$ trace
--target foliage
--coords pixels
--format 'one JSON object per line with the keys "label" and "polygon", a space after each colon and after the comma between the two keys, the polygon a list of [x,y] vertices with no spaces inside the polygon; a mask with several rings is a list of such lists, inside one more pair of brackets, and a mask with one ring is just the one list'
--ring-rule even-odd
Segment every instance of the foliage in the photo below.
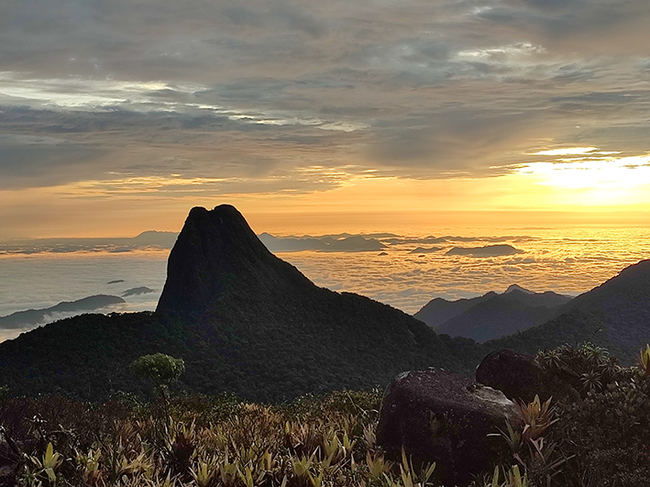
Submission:
{"label": "foliage", "polygon": [[33,456],[29,457],[34,470],[30,470],[28,465],[27,470],[27,478],[41,479],[50,483],[55,483],[57,478],[56,472],[61,464],[62,462],[61,454],[54,452],[52,442],[48,443],[44,454],[40,459]]}
{"label": "foliage", "polygon": [[184,361],[162,353],[155,353],[157,354],[143,355],[130,364],[130,368],[133,373],[141,378],[152,382],[157,389],[166,389],[179,379],[185,369]]}
{"label": "foliage", "polygon": [[[508,445],[513,457],[519,463],[509,468],[503,467],[505,483],[499,484],[498,468],[495,470],[492,485],[516,486],[543,485],[550,486],[554,477],[561,473],[560,468],[567,460],[556,453],[557,443],[548,437],[543,436],[549,427],[559,420],[555,417],[556,408],[551,406],[551,398],[542,403],[537,395],[531,403],[521,402],[517,403],[524,425],[521,431],[514,428],[506,419],[506,431],[500,429],[499,433]],[[519,470],[519,465],[524,468],[525,474],[521,476]]]}
{"label": "foliage", "polygon": [[546,370],[572,381],[582,396],[576,401],[565,399],[556,403],[556,411],[559,421],[548,432],[549,439],[555,442],[564,457],[569,458],[559,478],[560,484],[570,486],[627,487],[647,485],[650,478],[650,379],[640,367],[623,367],[603,349],[588,343],[578,347],[564,346],[554,350],[538,353],[537,360]]}
{"label": "foliage", "polygon": [[[493,475],[491,479],[488,483],[485,483],[485,487],[530,487],[526,473],[522,476],[518,465],[514,465],[509,468],[504,467],[500,470],[499,465],[495,467]],[[503,478],[503,482],[501,482],[501,478]]]}
{"label": "foliage", "polygon": [[[375,432],[382,396],[380,389],[360,391],[339,391],[322,396],[304,395],[284,404],[268,405],[246,402],[226,393],[211,397],[197,394],[183,394],[146,403],[129,394],[115,393],[104,403],[87,403],[57,395],[2,399],[0,407],[0,482],[29,486],[68,485],[103,486],[312,487],[438,487],[435,463],[415,465],[405,452],[399,459],[387,458],[376,442]],[[525,424],[519,429],[507,424],[499,434],[509,444],[513,456],[505,464],[493,466],[477,478],[472,487],[638,487],[647,485],[650,474],[650,379],[642,367],[621,367],[606,351],[589,344],[579,347],[564,347],[539,353],[537,360],[547,370],[581,387],[578,397],[518,404]],[[581,377],[589,373],[598,373],[600,387],[582,387]],[[7,471],[16,476],[7,482]]]}
{"label": "foliage", "polygon": [[[257,316],[266,316],[269,304],[249,297],[236,306],[229,302],[219,308],[221,315],[199,324],[146,312],[105,315],[89,314],[66,319],[40,327],[11,340],[0,343],[0,384],[7,384],[12,396],[63,393],[83,400],[104,401],[118,390],[141,395],[150,389],[129,370],[129,364],[142,355],[160,352],[184,359],[185,370],[175,387],[192,393],[213,394],[217,392],[231,393],[251,401],[280,403],[309,393],[318,395],[337,390],[355,390],[384,387],[399,373],[405,370],[435,366],[470,374],[484,354],[482,349],[470,340],[437,336],[420,323],[404,313],[361,297],[329,293],[328,310],[337,315],[320,313],[319,301],[314,298],[302,309],[291,299],[262,327]],[[410,332],[408,327],[415,324],[422,325]],[[243,316],[241,310],[253,307]]]}
{"label": "foliage", "polygon": [[435,464],[418,466],[404,452],[400,462],[389,462],[375,442],[375,431],[381,394],[378,390],[359,392],[346,391],[308,400],[277,406],[267,406],[239,401],[233,403],[232,398],[191,396],[172,398],[167,417],[160,417],[156,404],[113,403],[97,407],[56,396],[8,400],[0,405],[0,420],[7,425],[6,436],[21,449],[14,459],[17,475],[15,481],[20,485],[153,486],[225,486],[343,487],[354,486],[377,487],[416,487],[435,486]]}
{"label": "foliage", "polygon": [[[520,480],[531,487],[639,487],[647,485],[650,477],[650,378],[646,375],[642,358],[639,367],[624,367],[604,349],[589,342],[577,347],[565,346],[539,352],[535,358],[552,380],[562,381],[571,385],[578,391],[575,396],[566,395],[555,400],[549,399],[542,403],[537,396],[531,403],[517,403],[524,422],[523,429],[514,428],[509,422],[498,434],[509,446],[513,459],[524,475]],[[495,469],[492,477],[485,476],[482,484],[486,487],[519,485],[509,463]]]}
{"label": "foliage", "polygon": [[537,394],[531,403],[520,402],[516,403],[524,421],[525,426],[521,436],[525,440],[535,440],[542,436],[548,427],[555,423],[558,419],[554,417],[555,415],[555,410],[551,405],[552,397],[542,404]]}
{"label": "foliage", "polygon": [[645,376],[650,376],[650,344],[648,344],[644,350],[641,350],[640,354],[639,365],[642,371]]}

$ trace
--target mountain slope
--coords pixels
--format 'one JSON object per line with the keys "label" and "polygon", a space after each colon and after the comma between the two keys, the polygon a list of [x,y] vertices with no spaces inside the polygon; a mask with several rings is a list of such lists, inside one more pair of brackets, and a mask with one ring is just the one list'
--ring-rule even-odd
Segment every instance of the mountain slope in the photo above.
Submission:
{"label": "mountain slope", "polygon": [[231,206],[223,205],[211,211],[200,208],[192,209],[170,255],[167,279],[156,312],[105,316],[85,315],[55,323],[0,344],[0,383],[8,384],[13,393],[62,391],[93,399],[113,389],[135,390],[137,385],[127,371],[128,364],[139,355],[159,351],[183,358],[187,366],[182,383],[187,389],[209,393],[230,391],[253,400],[281,400],[303,393],[386,384],[402,370],[434,366],[469,373],[482,357],[482,350],[471,341],[438,336],[423,323],[398,310],[358,295],[333,292],[316,286],[294,267],[271,254],[255,235],[239,212]]}
{"label": "mountain slope", "polygon": [[631,357],[636,355],[641,344],[650,343],[650,260],[645,260],[626,268],[617,276],[609,280],[588,292],[577,297],[565,307],[565,312],[570,313],[576,311],[592,315],[596,321],[600,321],[604,324],[603,335],[603,342],[608,343],[613,352],[618,353],[622,356]]}
{"label": "mountain slope", "polygon": [[509,335],[545,322],[556,315],[560,306],[570,301],[570,297],[551,292],[535,293],[516,285],[512,285],[502,294],[490,292],[480,297],[450,301],[439,298],[434,299],[428,303],[414,316],[432,327],[439,333],[470,338],[480,342]]}
{"label": "mountain slope", "polygon": [[556,317],[545,323],[512,336],[487,342],[485,346],[490,349],[511,348],[523,351],[533,352],[540,348],[551,348],[565,343],[574,344],[590,341],[606,348],[625,363],[631,364],[637,361],[639,350],[650,342],[650,260],[645,260],[626,268],[618,275],[593,289],[577,297],[559,309]]}
{"label": "mountain slope", "polygon": [[497,294],[493,292],[489,292],[482,296],[471,298],[465,298],[453,301],[450,301],[443,298],[434,298],[421,308],[418,312],[414,314],[414,317],[424,322],[435,329],[447,321],[461,314],[479,303],[489,299]]}
{"label": "mountain slope", "polygon": [[517,289],[513,289],[508,292],[501,294],[496,294],[480,302],[458,315],[451,318],[438,326],[436,331],[454,336],[461,336],[473,339],[480,342],[509,335],[546,322],[556,315],[559,307],[569,302],[571,298],[550,292],[540,293],[523,292]]}
{"label": "mountain slope", "polygon": [[[466,341],[442,340],[422,323],[393,308],[354,294],[340,294],[316,286],[294,267],[271,254],[249,227],[243,217],[232,207],[223,205],[211,211],[194,208],[190,214],[169,259],[168,276],[157,310],[163,321],[182,322],[191,317],[196,335],[196,357],[187,358],[189,368],[218,356],[217,362],[237,363],[237,376],[221,378],[224,386],[234,387],[242,376],[258,390],[268,389],[268,394],[273,395],[271,384],[294,383],[289,388],[304,392],[341,386],[352,387],[386,383],[398,371],[419,366],[441,366],[466,371],[471,367],[463,356],[466,347],[477,348]],[[300,370],[302,377],[295,380],[295,370]]]}
{"label": "mountain slope", "polygon": [[48,316],[59,313],[75,313],[92,311],[116,305],[125,303],[124,299],[116,296],[108,295],[94,295],[70,302],[66,301],[62,302],[48,308],[36,309],[32,309],[15,312],[9,315],[4,316],[0,316],[0,328],[20,328],[34,325],[47,319]]}

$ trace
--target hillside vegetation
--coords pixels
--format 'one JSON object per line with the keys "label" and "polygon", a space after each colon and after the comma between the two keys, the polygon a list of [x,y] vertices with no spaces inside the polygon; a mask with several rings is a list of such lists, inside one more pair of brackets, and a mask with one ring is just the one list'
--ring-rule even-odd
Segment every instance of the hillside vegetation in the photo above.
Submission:
{"label": "hillside vegetation", "polygon": [[[252,487],[257,486],[316,487],[391,487],[438,486],[434,463],[414,464],[406,455],[389,459],[376,443],[375,434],[382,393],[377,389],[363,392],[339,392],[320,397],[305,396],[279,406],[248,403],[229,396],[180,395],[169,401],[161,396],[154,402],[143,402],[132,395],[116,394],[106,404],[89,404],[57,396],[0,400],[0,420],[4,435],[0,473],[3,484],[35,485]],[[648,443],[650,436],[650,349],[646,352],[646,367],[624,368],[603,350],[589,345],[577,348],[564,347],[538,354],[537,361],[548,370],[570,370],[582,378],[580,398],[556,400],[553,404],[520,404],[528,427],[513,432],[505,423],[502,430],[493,432],[511,447],[512,457],[489,468],[472,482],[473,487],[624,487],[645,487],[650,474]]]}

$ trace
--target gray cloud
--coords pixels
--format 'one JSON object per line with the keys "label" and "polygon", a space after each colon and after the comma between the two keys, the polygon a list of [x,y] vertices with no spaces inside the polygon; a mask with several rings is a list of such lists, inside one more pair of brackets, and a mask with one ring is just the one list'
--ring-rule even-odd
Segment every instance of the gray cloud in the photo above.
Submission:
{"label": "gray cloud", "polygon": [[[619,151],[647,151],[647,115],[650,102],[650,48],[646,40],[650,6],[645,0],[576,0],[571,2],[531,0],[360,2],[253,1],[244,3],[198,0],[179,3],[144,0],[49,1],[9,0],[0,4],[0,132],[0,189],[35,187],[91,180],[96,191],[137,191],[110,182],[121,177],[203,178],[202,191],[224,194],[235,192],[313,191],[336,187],[348,176],[375,170],[375,174],[424,179],[458,175],[480,177],[505,173],[520,165],[527,150],[542,145],[586,144]],[[191,183],[160,183],[159,190],[191,195],[199,186]],[[25,139],[27,135],[57,139],[47,142]]]}

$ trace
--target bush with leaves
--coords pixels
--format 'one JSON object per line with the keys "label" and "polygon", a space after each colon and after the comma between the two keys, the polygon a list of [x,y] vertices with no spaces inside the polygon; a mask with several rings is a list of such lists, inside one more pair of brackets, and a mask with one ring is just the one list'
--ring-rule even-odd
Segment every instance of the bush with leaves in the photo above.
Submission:
{"label": "bush with leaves", "polygon": [[558,424],[550,431],[550,438],[557,442],[564,457],[571,457],[562,473],[560,485],[587,487],[634,487],[647,486],[650,481],[650,378],[646,364],[650,364],[650,347],[641,352],[639,367],[623,367],[603,349],[588,344],[578,347],[561,347],[555,350],[538,354],[537,359],[547,370],[560,373],[573,378],[579,386],[582,398],[577,401],[566,400],[557,402]]}
{"label": "bush with leaves", "polygon": [[172,384],[178,380],[185,370],[185,365],[183,360],[161,353],[144,355],[132,362],[129,367],[133,373],[142,379],[149,382],[153,385],[156,392],[166,394]]}

